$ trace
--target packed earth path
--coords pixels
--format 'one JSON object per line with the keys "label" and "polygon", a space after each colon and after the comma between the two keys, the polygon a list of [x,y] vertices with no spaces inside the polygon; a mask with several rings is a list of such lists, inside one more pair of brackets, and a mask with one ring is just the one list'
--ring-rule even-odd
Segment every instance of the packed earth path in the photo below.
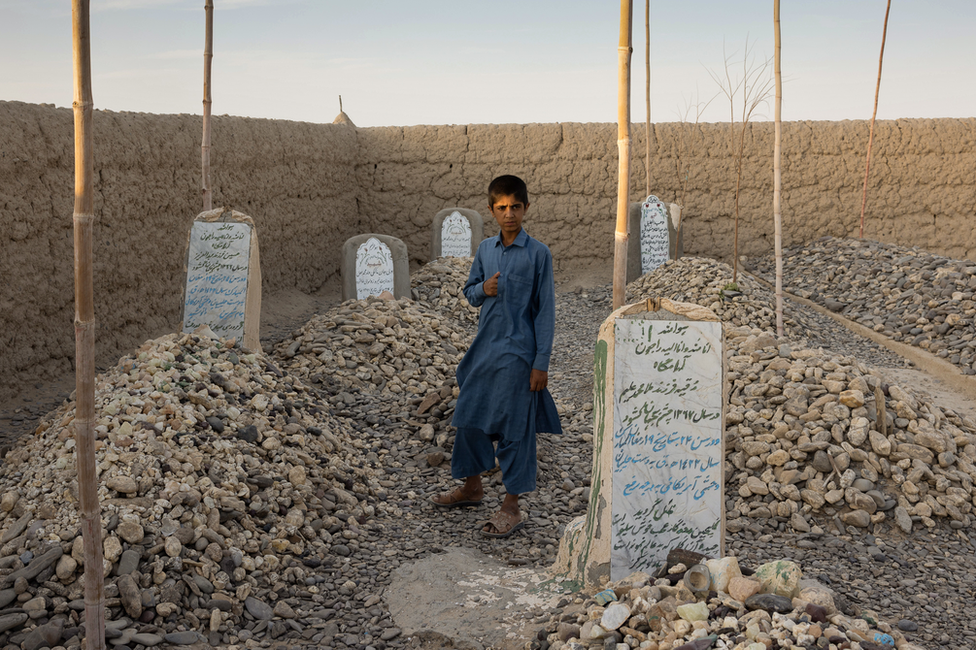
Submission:
{"label": "packed earth path", "polygon": [[[505,496],[497,471],[488,479],[483,507],[440,510],[428,498],[455,485],[449,470],[454,389],[452,369],[475,330],[476,313],[462,307],[463,264],[440,260],[415,273],[415,303],[368,300],[340,304],[334,296],[279,302],[280,321],[265,324],[262,344],[268,356],[249,359],[204,338],[159,339],[109,372],[123,394],[105,392],[106,402],[133,404],[148,363],[168,369],[202,417],[175,441],[177,458],[159,466],[155,485],[150,454],[137,459],[151,464],[144,480],[130,487],[123,464],[107,459],[103,476],[114,481],[104,515],[119,551],[107,591],[115,616],[109,632],[133,650],[168,644],[206,643],[223,647],[413,648],[552,647],[597,605],[586,595],[569,593],[514,608],[486,597],[473,605],[481,622],[461,631],[441,608],[402,614],[407,585],[449,590],[448,576],[475,576],[486,563],[539,572],[552,565],[565,524],[586,512],[592,459],[593,342],[612,305],[608,276],[557,274],[557,332],[549,383],[563,420],[563,436],[541,436],[539,489],[522,500],[526,527],[507,539],[485,539],[478,530]],[[790,559],[833,592],[842,613],[879,621],[924,648],[976,647],[976,546],[972,516],[911,515],[907,533],[890,517],[863,525],[843,506],[777,510],[789,501],[745,488],[761,489],[740,448],[749,435],[740,428],[769,418],[759,408],[733,402],[726,470],[727,553],[752,568],[769,560]],[[727,324],[736,394],[765,396],[752,388],[769,375],[749,370],[748,358],[768,366],[779,358],[816,366],[810,402],[827,393],[817,383],[849,367],[847,382],[860,381],[858,363],[878,371],[866,385],[932,388],[934,402],[923,394],[913,397],[915,408],[972,435],[973,404],[915,370],[912,363],[876,341],[860,336],[813,307],[790,302],[786,340],[770,337],[770,292],[740,273],[741,296],[721,296],[730,269],[710,260],[687,258],[632,283],[628,299],[657,295],[711,306]],[[43,506],[32,481],[71,481],[36,465],[71,467],[62,432],[48,444],[64,449],[35,462],[27,453],[7,455],[2,477],[4,549],[0,567],[15,568],[46,552],[49,536],[71,549],[77,531],[69,515]],[[31,601],[30,620],[58,628],[56,645],[78,649],[77,569],[60,560],[44,582],[25,581],[9,588],[14,599],[0,615],[18,617]],[[15,413],[5,410],[0,429],[9,445],[38,427],[35,443],[70,420],[69,402],[50,415],[66,396],[43,387]],[[106,428],[111,444],[138,449],[144,429],[108,418]],[[0,633],[4,645],[21,647],[31,635],[27,618]],[[210,512],[197,496],[207,485],[224,486]],[[829,400],[819,407],[837,423],[839,405]],[[862,472],[868,493],[884,479]],[[240,440],[232,450],[221,435],[225,428]],[[141,603],[132,602],[132,585],[142,589]],[[185,568],[197,569],[190,581],[180,575]],[[145,517],[135,532],[132,513]],[[173,453],[150,439],[159,454]],[[143,411],[157,408],[140,397]]]}

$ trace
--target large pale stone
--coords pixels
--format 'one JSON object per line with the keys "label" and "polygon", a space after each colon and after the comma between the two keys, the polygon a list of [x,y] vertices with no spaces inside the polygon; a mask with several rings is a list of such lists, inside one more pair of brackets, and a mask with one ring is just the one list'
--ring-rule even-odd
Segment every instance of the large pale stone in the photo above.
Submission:
{"label": "large pale stone", "polygon": [[798,598],[803,601],[811,603],[823,607],[827,610],[828,615],[832,615],[837,613],[837,611],[831,591],[822,585],[809,580],[801,581],[801,586]]}
{"label": "large pale stone", "polygon": [[13,510],[20,498],[20,494],[15,491],[9,491],[4,493],[0,499],[0,511],[5,512],[9,512]]}
{"label": "large pale stone", "polygon": [[867,418],[861,417],[854,417],[851,421],[847,434],[847,438],[851,445],[855,447],[860,447],[867,440],[870,423]]}
{"label": "large pale stone", "polygon": [[840,403],[850,408],[857,408],[863,406],[865,402],[865,397],[863,392],[859,390],[845,390],[840,393],[839,399]]}
{"label": "large pale stone", "polygon": [[786,451],[781,449],[770,453],[766,460],[767,465],[776,467],[781,466],[790,461],[790,454]]}
{"label": "large pale stone", "polygon": [[732,556],[728,556],[722,558],[709,560],[705,561],[705,565],[708,569],[710,574],[710,580],[709,589],[719,592],[727,592],[729,583],[731,579],[741,576],[741,571],[736,557]]}
{"label": "large pale stone", "polygon": [[796,563],[785,560],[778,560],[761,565],[756,571],[755,577],[762,585],[761,592],[775,594],[789,598],[796,596],[799,589],[799,582],[802,577],[802,571]]}
{"label": "large pale stone", "polygon": [[705,602],[700,601],[698,602],[685,604],[677,607],[677,612],[680,617],[686,621],[690,622],[707,620],[709,615],[709,609]]}
{"label": "large pale stone", "polygon": [[164,544],[164,550],[167,556],[175,558],[175,557],[179,557],[182,552],[183,545],[175,536],[165,537]]}
{"label": "large pale stone", "polygon": [[751,596],[759,592],[763,585],[759,581],[749,577],[739,576],[730,579],[728,586],[728,592],[731,597],[740,602],[743,602]]}
{"label": "large pale stone", "polygon": [[114,476],[105,481],[106,487],[122,494],[128,495],[137,493],[138,489],[138,485],[135,479],[129,476]]}
{"label": "large pale stone", "polygon": [[629,606],[620,602],[614,602],[606,608],[601,618],[600,625],[607,630],[616,630],[621,626],[630,618],[631,610]]}
{"label": "large pale stone", "polygon": [[114,563],[118,560],[122,553],[123,549],[120,540],[115,535],[108,535],[103,542],[103,552],[104,558],[107,562]]}
{"label": "large pale stone", "polygon": [[122,537],[125,541],[131,544],[135,544],[141,542],[144,536],[144,529],[140,524],[134,521],[124,521],[119,524],[117,529],[118,535]]}
{"label": "large pale stone", "polygon": [[841,521],[846,525],[862,528],[867,528],[871,522],[871,514],[863,510],[853,510],[842,514],[840,516]]}
{"label": "large pale stone", "polygon": [[78,562],[70,555],[62,555],[57,564],[56,569],[56,575],[59,580],[66,583],[71,579],[78,566]]}
{"label": "large pale stone", "polygon": [[749,476],[746,482],[746,486],[751,494],[758,495],[766,495],[769,493],[769,489],[765,482],[757,476]]}
{"label": "large pale stone", "polygon": [[888,456],[891,452],[891,443],[887,438],[877,431],[871,430],[868,433],[872,449],[880,456]]}

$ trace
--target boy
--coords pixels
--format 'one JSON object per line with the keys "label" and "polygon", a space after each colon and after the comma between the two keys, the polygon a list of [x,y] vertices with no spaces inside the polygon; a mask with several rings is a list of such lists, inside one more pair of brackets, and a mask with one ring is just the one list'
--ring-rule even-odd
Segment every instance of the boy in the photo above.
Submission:
{"label": "boy", "polygon": [[460,390],[453,421],[457,429],[451,462],[453,478],[464,479],[464,485],[431,498],[432,503],[443,508],[480,505],[484,496],[481,474],[493,469],[497,458],[507,493],[499,511],[481,529],[486,537],[506,537],[525,526],[518,505],[519,495],[536,489],[536,432],[562,433],[553,399],[546,388],[555,321],[555,297],[551,253],[545,245],[532,238],[521,227],[529,204],[526,184],[519,178],[508,175],[495,178],[489,185],[489,210],[501,229],[498,235],[480,243],[463,293],[473,307],[481,306],[478,334],[456,370]]}

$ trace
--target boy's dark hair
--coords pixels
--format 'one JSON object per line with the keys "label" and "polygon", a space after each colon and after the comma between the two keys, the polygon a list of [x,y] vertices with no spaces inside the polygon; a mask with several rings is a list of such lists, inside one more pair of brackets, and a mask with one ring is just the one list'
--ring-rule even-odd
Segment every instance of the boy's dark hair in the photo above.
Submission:
{"label": "boy's dark hair", "polygon": [[513,196],[527,206],[528,200],[527,186],[523,180],[513,175],[503,175],[496,178],[489,184],[488,191],[489,206],[493,207],[498,198],[509,195]]}

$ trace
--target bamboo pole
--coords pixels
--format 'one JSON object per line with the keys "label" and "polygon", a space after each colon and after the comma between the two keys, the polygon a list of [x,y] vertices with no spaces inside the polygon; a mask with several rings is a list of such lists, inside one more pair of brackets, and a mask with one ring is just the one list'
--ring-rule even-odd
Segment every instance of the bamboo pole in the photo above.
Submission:
{"label": "bamboo pole", "polygon": [[784,333],[783,318],[783,275],[782,242],[781,187],[781,163],[782,95],[781,53],[780,0],[774,0],[774,74],[775,78],[774,141],[774,156],[773,160],[774,174],[773,210],[774,226],[775,282],[775,301],[777,337],[783,337]]}
{"label": "bamboo pole", "polygon": [[651,86],[650,49],[650,0],[645,0],[645,80],[646,118],[645,141],[646,148],[645,157],[645,168],[646,172],[645,177],[645,197],[651,195],[651,146],[650,142],[651,136],[651,114],[650,91]]}
{"label": "bamboo pole", "polygon": [[632,30],[631,25],[633,0],[621,0],[620,35],[618,51],[618,157],[619,155],[617,210],[615,237],[613,289],[613,310],[617,309],[625,304],[626,292],[630,164],[630,62],[632,50]]}
{"label": "bamboo pole", "polygon": [[92,117],[93,104],[91,86],[89,0],[72,0],[74,92],[73,108],[75,132],[75,196],[73,222],[74,238],[76,371],[76,397],[75,428],[81,525],[84,559],[86,649],[91,650],[105,650],[105,606],[102,543],[102,528],[98,498],[94,440],[94,394],[95,378],[94,341],[95,325],[93,299],[93,190]]}
{"label": "bamboo pole", "polygon": [[204,86],[203,109],[203,130],[201,151],[202,163],[202,187],[203,211],[212,210],[212,190],[210,174],[211,120],[211,82],[213,23],[213,0],[205,0],[206,29],[204,57]]}
{"label": "bamboo pole", "polygon": [[866,168],[862,194],[862,201],[859,231],[859,238],[863,238],[864,226],[864,220],[866,204],[866,195],[870,166],[871,155],[873,140],[874,128],[876,117],[882,72],[883,56],[885,44],[887,26],[891,2],[888,0],[884,22],[880,56],[879,57],[879,66],[873,112],[870,125],[868,148],[866,158]]}

